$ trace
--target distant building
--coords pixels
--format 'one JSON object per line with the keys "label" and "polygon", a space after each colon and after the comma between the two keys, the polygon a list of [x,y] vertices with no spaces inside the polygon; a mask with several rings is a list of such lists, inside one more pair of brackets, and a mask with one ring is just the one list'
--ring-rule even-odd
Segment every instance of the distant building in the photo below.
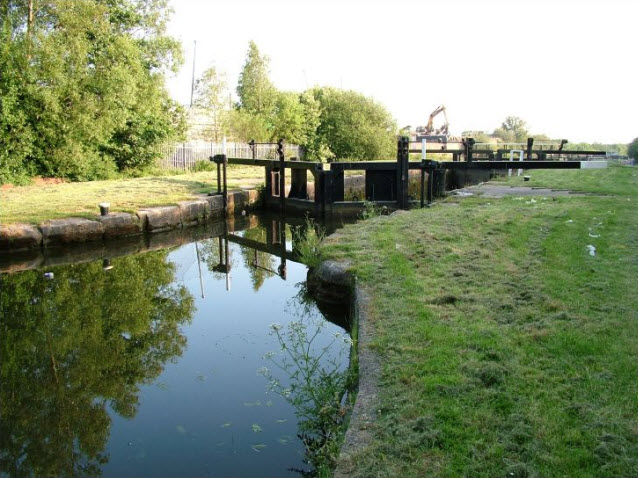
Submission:
{"label": "distant building", "polygon": [[217,137],[215,137],[216,129],[214,118],[210,112],[198,107],[186,107],[187,123],[187,130],[186,137],[187,141],[221,141],[223,134],[218,126]]}

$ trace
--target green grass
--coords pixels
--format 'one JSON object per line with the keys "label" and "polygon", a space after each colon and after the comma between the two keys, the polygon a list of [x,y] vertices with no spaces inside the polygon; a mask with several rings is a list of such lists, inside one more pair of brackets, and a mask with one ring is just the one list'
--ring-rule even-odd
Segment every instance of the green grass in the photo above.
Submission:
{"label": "green grass", "polygon": [[590,169],[582,170],[564,170],[560,171],[544,170],[528,170],[523,174],[531,177],[530,182],[524,182],[523,175],[502,178],[498,181],[515,186],[549,187],[557,189],[566,189],[600,194],[633,195],[637,193],[637,184],[638,170],[628,167],[611,164],[608,168],[601,170]]}
{"label": "green grass", "polygon": [[[638,476],[638,180],[634,168],[613,168],[595,171],[532,171],[533,184],[603,193],[607,195],[536,199],[535,204],[524,198],[448,200],[429,209],[373,219],[345,228],[336,239],[327,239],[323,252],[327,258],[350,259],[360,282],[372,293],[372,317],[377,333],[374,346],[383,364],[379,417],[373,429],[374,442],[355,457],[356,476],[401,477],[625,477]],[[585,246],[595,245],[596,255],[590,256]]]}
{"label": "green grass", "polygon": [[[0,224],[19,223],[32,223],[37,224],[45,220],[72,216],[92,218],[99,215],[98,202],[110,202],[112,212],[134,212],[143,207],[166,205],[172,205],[180,201],[192,199],[200,195],[216,190],[216,172],[205,171],[185,174],[127,179],[41,185],[21,186],[0,191]],[[229,190],[241,187],[252,187],[263,182],[263,168],[244,166],[230,166],[228,172]]]}

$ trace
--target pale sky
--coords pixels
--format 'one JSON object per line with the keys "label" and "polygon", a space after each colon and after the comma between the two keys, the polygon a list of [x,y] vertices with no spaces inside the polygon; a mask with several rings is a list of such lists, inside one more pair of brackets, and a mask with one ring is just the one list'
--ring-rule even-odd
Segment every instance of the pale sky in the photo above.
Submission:
{"label": "pale sky", "polygon": [[452,133],[459,134],[465,130],[493,130],[510,114],[526,120],[532,133],[542,133],[576,142],[628,143],[638,135],[638,0],[569,1],[565,0],[508,1],[310,0],[172,0],[173,14],[168,33],[182,41],[186,60],[179,74],[168,81],[172,97],[184,104],[189,104],[194,41],[197,41],[196,76],[212,64],[225,73],[232,93],[245,60],[249,41],[254,39],[262,53],[270,57],[270,78],[278,89],[298,91],[317,85],[357,90],[384,105],[397,120],[399,127],[425,124],[431,111],[441,103],[446,106]]}

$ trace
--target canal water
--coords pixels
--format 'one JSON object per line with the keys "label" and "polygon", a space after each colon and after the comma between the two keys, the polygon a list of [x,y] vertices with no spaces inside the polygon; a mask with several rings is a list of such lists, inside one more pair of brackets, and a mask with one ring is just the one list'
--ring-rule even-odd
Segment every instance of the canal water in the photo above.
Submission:
{"label": "canal water", "polygon": [[198,240],[175,247],[104,259],[104,253],[95,260],[0,274],[1,373],[0,476],[273,477],[312,476],[316,449],[321,445],[327,406],[337,421],[342,416],[351,344],[345,311],[322,313],[305,292],[306,267],[295,260],[295,242],[309,229],[302,223],[286,224],[271,218],[254,218],[243,227],[224,226],[200,231]]}

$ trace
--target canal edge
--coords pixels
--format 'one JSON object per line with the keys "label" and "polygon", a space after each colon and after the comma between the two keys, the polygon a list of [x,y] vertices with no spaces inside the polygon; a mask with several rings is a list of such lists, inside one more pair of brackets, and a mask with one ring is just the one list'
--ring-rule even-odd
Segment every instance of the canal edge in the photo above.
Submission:
{"label": "canal edge", "polygon": [[0,224],[0,253],[11,253],[37,249],[46,249],[53,246],[73,245],[155,233],[187,228],[207,223],[211,221],[239,215],[259,207],[259,193],[255,188],[228,192],[228,205],[223,204],[222,195],[204,196],[190,201],[180,201],[177,205],[148,207],[143,207],[134,213],[114,212],[91,219],[71,216],[63,219],[49,219],[37,225],[20,223]]}
{"label": "canal edge", "polygon": [[379,401],[381,366],[379,358],[372,348],[372,343],[375,336],[375,327],[371,320],[371,297],[369,292],[359,284],[348,262],[324,261],[308,275],[309,289],[314,297],[324,301],[328,297],[334,301],[341,299],[349,302],[353,315],[353,335],[358,371],[357,376],[356,397],[336,463],[333,478],[349,478],[356,469],[356,455],[371,443],[372,437],[372,428],[376,420]]}

